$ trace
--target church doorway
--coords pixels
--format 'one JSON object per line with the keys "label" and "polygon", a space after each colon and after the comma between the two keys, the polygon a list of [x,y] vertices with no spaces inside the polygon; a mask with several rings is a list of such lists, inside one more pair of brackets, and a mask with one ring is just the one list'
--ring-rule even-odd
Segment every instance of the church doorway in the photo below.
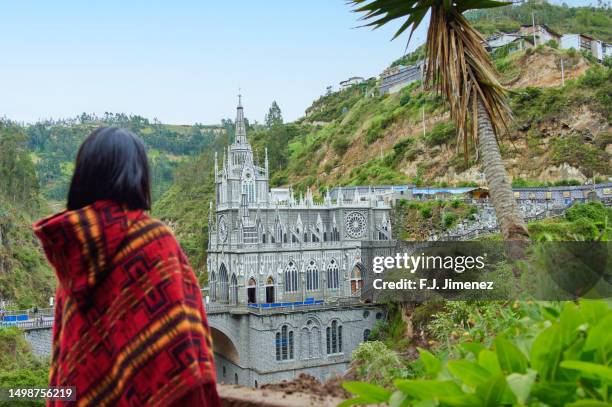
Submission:
{"label": "church doorway", "polygon": [[247,293],[248,303],[255,303],[257,302],[256,297],[256,284],[257,284],[254,278],[250,278],[248,282]]}
{"label": "church doorway", "polygon": [[275,302],[274,293],[274,280],[272,277],[268,277],[265,287],[266,297],[266,303],[273,303]]}

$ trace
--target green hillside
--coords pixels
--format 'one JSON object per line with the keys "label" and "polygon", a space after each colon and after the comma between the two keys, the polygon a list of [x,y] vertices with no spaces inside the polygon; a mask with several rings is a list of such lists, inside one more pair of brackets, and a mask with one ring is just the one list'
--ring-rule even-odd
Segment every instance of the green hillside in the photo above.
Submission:
{"label": "green hillside", "polygon": [[[313,185],[320,189],[329,185],[354,185],[406,183],[457,186],[479,182],[480,164],[472,160],[466,164],[463,155],[456,152],[455,131],[448,115],[446,103],[439,97],[421,89],[420,82],[415,82],[397,94],[378,96],[373,88],[354,96],[358,89],[350,89],[322,98],[315,103],[316,113],[308,115],[299,122],[300,130],[291,138],[282,154],[287,165],[275,172],[274,179],[295,185],[299,191]],[[508,94],[514,115],[514,122],[502,145],[509,172],[514,180],[526,179],[535,184],[563,182],[563,174],[556,174],[554,168],[568,164],[581,182],[592,177],[603,178],[610,174],[610,154],[605,150],[611,141],[611,68],[596,64],[589,68],[589,62],[575,52],[541,47],[532,52],[520,52],[494,61],[508,82],[521,82]],[[539,86],[542,79],[558,73],[554,65],[563,56],[568,74],[578,78],[567,81],[565,86]],[[320,116],[329,119],[323,126],[319,121]],[[423,112],[425,116],[425,132],[423,132]],[[307,127],[316,120],[319,125]]]}
{"label": "green hillside", "polygon": [[76,154],[81,143],[88,134],[97,127],[107,125],[128,128],[143,139],[148,149],[151,167],[154,199],[160,197],[168,188],[172,182],[172,173],[186,157],[194,156],[207,148],[221,131],[220,126],[206,126],[198,124],[191,126],[167,125],[141,117],[107,113],[101,118],[91,115],[83,114],[74,119],[66,120],[41,122],[24,127],[28,140],[28,146],[33,153],[33,157],[44,197],[54,201],[65,201]]}
{"label": "green hillside", "polygon": [[12,301],[19,307],[28,307],[34,305],[44,305],[53,293],[55,283],[53,274],[31,229],[32,221],[41,214],[45,205],[39,194],[38,185],[33,163],[26,147],[27,139],[23,129],[11,123],[0,122],[0,298]]}
{"label": "green hillside", "polygon": [[612,8],[608,5],[604,7],[569,7],[565,5],[559,6],[545,2],[527,1],[517,5],[469,12],[466,16],[480,32],[486,35],[499,31],[508,32],[517,30],[521,24],[532,24],[532,12],[537,24],[545,24],[560,34],[571,33],[580,33],[587,34],[606,42],[612,42]]}

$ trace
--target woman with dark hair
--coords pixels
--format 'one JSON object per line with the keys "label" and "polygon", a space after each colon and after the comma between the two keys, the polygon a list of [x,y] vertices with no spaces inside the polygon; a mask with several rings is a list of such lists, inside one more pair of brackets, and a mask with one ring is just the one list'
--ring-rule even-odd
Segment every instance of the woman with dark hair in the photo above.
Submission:
{"label": "woman with dark hair", "polygon": [[[68,196],[67,210],[34,223],[34,229],[59,280],[57,287],[50,386],[74,386],[78,406],[220,406],[216,390],[211,338],[198,284],[192,269],[169,228],[144,213],[151,208],[149,172],[145,147],[138,137],[124,129],[105,127],[92,131],[80,147]],[[49,401],[48,405],[60,405],[60,402]]]}

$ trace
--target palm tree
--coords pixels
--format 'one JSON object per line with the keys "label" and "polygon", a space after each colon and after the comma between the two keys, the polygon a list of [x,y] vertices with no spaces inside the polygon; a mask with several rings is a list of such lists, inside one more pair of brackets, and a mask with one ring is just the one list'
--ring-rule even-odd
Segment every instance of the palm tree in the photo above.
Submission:
{"label": "palm tree", "polygon": [[411,27],[409,39],[429,11],[431,16],[426,41],[426,64],[425,81],[434,84],[434,89],[449,101],[451,117],[457,129],[458,145],[462,147],[467,164],[471,144],[477,147],[483,162],[485,176],[504,240],[528,240],[529,236],[522,216],[518,209],[501,156],[498,142],[500,135],[507,131],[511,115],[502,87],[497,79],[495,70],[487,52],[482,46],[483,38],[470,24],[462,13],[471,9],[481,9],[503,6],[511,3],[488,0],[351,0],[357,12],[364,12],[363,20],[371,20],[364,25],[377,28],[395,19],[405,20],[392,39],[394,39]]}

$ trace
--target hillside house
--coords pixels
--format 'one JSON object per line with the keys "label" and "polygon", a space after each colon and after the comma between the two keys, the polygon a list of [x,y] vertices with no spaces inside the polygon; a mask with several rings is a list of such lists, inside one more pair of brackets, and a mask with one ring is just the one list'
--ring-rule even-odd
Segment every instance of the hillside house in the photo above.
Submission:
{"label": "hillside house", "polygon": [[612,43],[608,43],[602,42],[602,54],[604,59],[607,57],[612,57]]}
{"label": "hillside house", "polygon": [[606,43],[584,34],[567,34],[562,36],[561,43],[561,48],[568,49],[573,48],[580,51],[587,51],[600,62],[607,57],[612,56],[612,44]]}
{"label": "hillside house", "polygon": [[355,76],[347,79],[339,83],[340,87],[340,90],[343,90],[357,84],[363,83],[366,80],[362,77]]}
{"label": "hillside house", "polygon": [[488,52],[494,52],[503,48],[507,48],[509,53],[533,47],[533,41],[531,38],[527,38],[515,33],[499,33],[487,38],[483,45]]}
{"label": "hillside house", "polygon": [[403,88],[413,82],[422,79],[422,70],[423,62],[421,61],[415,65],[408,66],[400,65],[392,67],[387,69],[381,74],[379,86],[379,92],[383,95],[389,93],[391,94],[399,92]]}
{"label": "hillside house", "polygon": [[561,39],[561,35],[557,33],[545,25],[521,25],[520,29],[515,33],[523,37],[530,37],[533,39],[535,34],[535,46],[544,44],[549,41],[553,40],[559,43]]}

